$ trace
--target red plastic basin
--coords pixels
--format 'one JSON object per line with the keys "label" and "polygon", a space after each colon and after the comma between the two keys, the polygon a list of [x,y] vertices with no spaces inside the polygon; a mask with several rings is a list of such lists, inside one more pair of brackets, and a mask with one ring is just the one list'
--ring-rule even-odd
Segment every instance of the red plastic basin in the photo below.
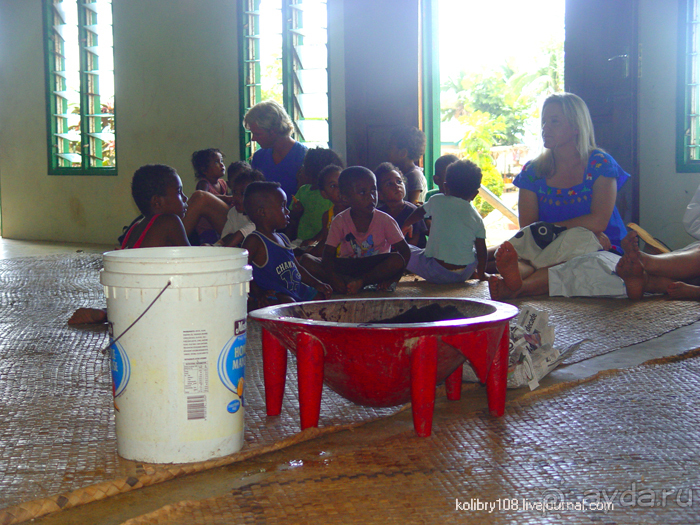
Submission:
{"label": "red plastic basin", "polygon": [[[323,383],[345,398],[358,404],[379,407],[392,406],[412,401],[415,421],[418,417],[422,426],[428,425],[427,431],[416,429],[420,435],[429,435],[436,384],[448,379],[448,399],[460,399],[462,365],[467,358],[482,381],[487,383],[490,410],[500,416],[504,409],[508,352],[508,321],[517,315],[517,307],[488,300],[441,298],[383,298],[321,301],[275,306],[253,311],[248,315],[261,323],[263,330],[263,353],[267,409],[270,416],[280,413],[286,373],[286,348],[297,354],[302,428],[317,426],[321,392]],[[372,321],[390,318],[405,312],[414,306],[419,308],[433,304],[455,307],[463,317],[458,319],[410,324],[366,324]],[[428,412],[430,421],[425,421]]]}

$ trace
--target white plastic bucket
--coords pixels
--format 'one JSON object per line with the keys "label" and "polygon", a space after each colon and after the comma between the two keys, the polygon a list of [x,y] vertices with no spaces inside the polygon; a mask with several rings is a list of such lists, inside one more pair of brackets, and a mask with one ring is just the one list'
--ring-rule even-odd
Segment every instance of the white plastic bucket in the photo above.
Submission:
{"label": "white plastic bucket", "polygon": [[202,461],[239,451],[244,441],[244,408],[243,397],[248,283],[252,275],[245,250],[213,247],[181,247],[177,248],[147,248],[105,252],[101,282],[104,286],[113,340],[121,334],[155,301],[150,310],[111,347],[118,454],[127,459],[155,463],[180,463]]}

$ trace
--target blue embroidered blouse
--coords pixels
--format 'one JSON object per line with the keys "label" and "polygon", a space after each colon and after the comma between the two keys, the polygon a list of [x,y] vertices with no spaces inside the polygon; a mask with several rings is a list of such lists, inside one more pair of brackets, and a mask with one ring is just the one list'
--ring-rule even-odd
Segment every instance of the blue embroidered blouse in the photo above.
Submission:
{"label": "blue embroidered blouse", "polygon": [[[593,185],[600,176],[616,178],[617,182],[617,191],[621,188],[630,177],[609,154],[595,149],[590,157],[582,183],[570,188],[556,188],[548,186],[546,179],[537,177],[532,161],[526,163],[521,172],[515,179],[513,183],[516,187],[532,191],[537,195],[539,208],[539,220],[552,223],[557,223],[570,219],[589,214],[591,210]],[[627,233],[624,222],[616,206],[604,232],[610,240],[612,245],[619,250],[621,240]]]}

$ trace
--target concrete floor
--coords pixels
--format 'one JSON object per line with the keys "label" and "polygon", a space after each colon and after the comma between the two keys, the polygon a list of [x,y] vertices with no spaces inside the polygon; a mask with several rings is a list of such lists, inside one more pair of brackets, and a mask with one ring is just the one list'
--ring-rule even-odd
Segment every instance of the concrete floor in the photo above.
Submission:
{"label": "concrete floor", "polygon": [[[405,411],[391,418],[366,425],[351,432],[343,432],[327,436],[222,468],[178,479],[65,511],[32,522],[46,524],[119,524],[128,519],[152,512],[166,505],[185,500],[199,500],[227,493],[241,486],[260,481],[282,470],[294,468],[294,458],[303,456],[313,450],[324,450],[332,454],[334,447],[339,448],[370,446],[375,435],[404,432],[412,426],[410,411]],[[675,355],[697,348],[700,340],[700,321],[691,325],[675,330],[660,337],[637,345],[619,349],[611,353],[557,369],[540,383],[544,386],[588,377],[602,370],[633,367],[654,358]],[[0,238],[0,258],[11,258],[76,252],[99,253],[112,249],[113,246],[68,244],[6,240]],[[474,399],[467,394],[459,403],[472,406],[483,401],[483,396]],[[508,392],[511,399],[523,394],[526,389]],[[440,400],[436,406],[436,412],[445,409],[445,400]]]}

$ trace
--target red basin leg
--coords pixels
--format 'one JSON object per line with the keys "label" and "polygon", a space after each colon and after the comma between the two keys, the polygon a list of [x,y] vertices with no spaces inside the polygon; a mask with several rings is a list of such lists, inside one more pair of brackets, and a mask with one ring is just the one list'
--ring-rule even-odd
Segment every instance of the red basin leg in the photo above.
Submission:
{"label": "red basin leg", "polygon": [[462,377],[463,373],[463,364],[461,364],[455,371],[448,376],[445,382],[447,399],[453,401],[460,400],[461,398]]}
{"label": "red basin leg", "polygon": [[268,330],[262,329],[262,338],[263,372],[264,377],[266,408],[267,416],[276,416],[280,414],[283,400],[285,386],[287,365],[287,350]]}
{"label": "red basin leg", "polygon": [[411,355],[411,399],[414,428],[418,436],[427,437],[431,435],[435,398],[437,366],[437,338],[433,336],[419,337]]}
{"label": "red basin leg", "polygon": [[311,427],[318,427],[324,374],[324,350],[320,340],[308,333],[300,332],[297,337],[297,357],[301,430]]}
{"label": "red basin leg", "polygon": [[488,374],[486,383],[487,389],[488,404],[490,413],[495,416],[501,416],[504,414],[506,394],[509,350],[509,326],[506,322],[503,333],[498,343],[499,347],[495,355],[490,369]]}

